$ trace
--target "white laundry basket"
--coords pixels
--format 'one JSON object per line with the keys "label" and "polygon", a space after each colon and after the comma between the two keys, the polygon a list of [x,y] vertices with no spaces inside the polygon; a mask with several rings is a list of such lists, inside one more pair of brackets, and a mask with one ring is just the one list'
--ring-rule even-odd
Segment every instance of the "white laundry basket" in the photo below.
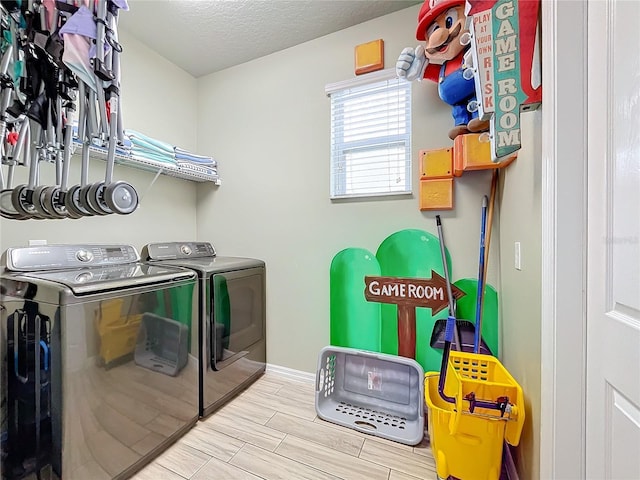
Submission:
{"label": "white laundry basket", "polygon": [[340,347],[329,346],[321,350],[319,357],[316,378],[315,405],[317,414],[321,419],[363,432],[405,444],[415,445],[421,442],[424,434],[424,373],[422,367],[414,360],[403,357]]}

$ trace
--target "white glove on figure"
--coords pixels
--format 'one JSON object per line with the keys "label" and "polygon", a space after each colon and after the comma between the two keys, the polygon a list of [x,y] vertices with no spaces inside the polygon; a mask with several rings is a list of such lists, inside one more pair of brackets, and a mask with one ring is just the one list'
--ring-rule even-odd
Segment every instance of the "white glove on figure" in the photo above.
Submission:
{"label": "white glove on figure", "polygon": [[423,78],[425,70],[429,62],[425,55],[425,50],[422,45],[418,45],[415,49],[408,47],[404,49],[399,56],[396,65],[396,73],[398,77],[411,81]]}

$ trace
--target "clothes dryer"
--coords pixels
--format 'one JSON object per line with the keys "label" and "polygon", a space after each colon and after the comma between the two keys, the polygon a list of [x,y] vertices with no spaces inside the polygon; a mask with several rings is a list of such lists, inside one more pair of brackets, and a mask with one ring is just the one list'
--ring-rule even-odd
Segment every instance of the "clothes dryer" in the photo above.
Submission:
{"label": "clothes dryer", "polygon": [[217,256],[214,247],[208,242],[171,242],[148,244],[141,251],[142,258],[151,265],[168,265],[189,268],[198,274],[198,294],[194,298],[194,311],[198,311],[199,333],[200,416],[205,417],[223,405],[264,373],[266,364],[266,278],[265,261],[250,258]]}

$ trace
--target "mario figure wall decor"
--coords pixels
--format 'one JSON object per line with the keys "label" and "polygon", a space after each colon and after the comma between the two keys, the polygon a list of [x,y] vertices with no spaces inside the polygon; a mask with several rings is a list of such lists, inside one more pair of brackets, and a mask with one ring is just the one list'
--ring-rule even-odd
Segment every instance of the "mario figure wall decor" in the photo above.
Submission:
{"label": "mario figure wall decor", "polygon": [[438,83],[438,92],[441,99],[452,107],[452,115],[454,119],[454,127],[449,132],[449,136],[452,140],[458,135],[485,131],[489,130],[489,121],[478,119],[476,95],[473,70],[466,68],[464,58],[470,44],[465,13],[465,0],[426,0],[419,12],[416,38],[427,43],[414,48],[408,47],[401,52],[396,65],[397,75],[409,81],[425,78]]}

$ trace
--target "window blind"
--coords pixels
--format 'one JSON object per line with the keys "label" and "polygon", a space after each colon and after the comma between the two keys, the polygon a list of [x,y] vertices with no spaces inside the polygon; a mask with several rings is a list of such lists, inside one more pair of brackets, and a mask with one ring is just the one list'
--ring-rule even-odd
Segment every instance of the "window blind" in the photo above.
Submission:
{"label": "window blind", "polygon": [[380,80],[379,76],[373,82],[364,84],[361,76],[351,86],[346,82],[334,84],[334,88],[326,87],[331,99],[331,199],[343,198],[411,193],[411,83],[394,77]]}

